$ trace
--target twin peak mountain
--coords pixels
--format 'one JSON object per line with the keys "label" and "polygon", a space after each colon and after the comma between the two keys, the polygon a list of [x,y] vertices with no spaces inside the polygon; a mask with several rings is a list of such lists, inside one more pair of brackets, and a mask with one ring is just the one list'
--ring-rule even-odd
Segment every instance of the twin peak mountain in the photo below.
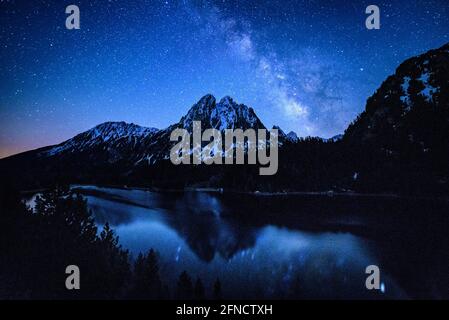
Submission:
{"label": "twin peak mountain", "polygon": [[[80,153],[96,161],[101,153],[100,158],[105,159],[110,163],[122,161],[131,161],[137,164],[147,161],[152,164],[162,159],[168,159],[171,146],[170,135],[174,129],[181,128],[192,132],[193,121],[200,121],[203,129],[213,128],[222,131],[226,129],[267,129],[251,107],[235,102],[229,95],[217,102],[213,95],[207,94],[191,107],[185,116],[178,122],[164,129],[144,127],[132,123],[120,122],[109,122],[103,123],[56,146],[48,147],[38,153],[40,157],[67,156],[76,153]],[[277,126],[275,126],[279,133],[279,139],[281,143],[286,141],[295,142],[299,140],[294,131],[286,134]]]}

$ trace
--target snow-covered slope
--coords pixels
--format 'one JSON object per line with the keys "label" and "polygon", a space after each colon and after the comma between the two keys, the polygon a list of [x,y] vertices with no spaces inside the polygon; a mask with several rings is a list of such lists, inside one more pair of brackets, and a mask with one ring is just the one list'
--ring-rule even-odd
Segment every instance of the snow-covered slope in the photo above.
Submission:
{"label": "snow-covered slope", "polygon": [[152,136],[160,130],[153,128],[142,127],[132,123],[130,124],[123,122],[106,122],[95,127],[72,138],[50,149],[43,152],[40,156],[54,156],[62,153],[87,151],[90,149],[103,145],[109,147],[120,147],[120,145],[131,144],[135,143],[140,139]]}
{"label": "snow-covered slope", "polygon": [[336,135],[332,137],[327,139],[323,139],[324,141],[329,142],[335,142],[339,141],[343,139],[343,134],[339,134],[337,135]]}
{"label": "snow-covered slope", "polygon": [[93,162],[113,164],[119,162],[128,166],[141,165],[152,165],[159,161],[169,159],[169,152],[174,143],[170,141],[170,133],[177,128],[183,128],[191,132],[193,121],[202,121],[202,130],[213,128],[221,130],[240,128],[244,130],[249,128],[258,129],[265,128],[253,110],[245,105],[236,103],[231,97],[225,97],[217,103],[215,97],[209,94],[203,97],[189,109],[186,115],[182,117],[180,121],[162,130],[154,128],[149,128],[123,122],[108,122],[101,124],[58,145],[37,151],[37,155],[40,159],[61,157],[70,160],[71,156],[78,162],[83,158]]}
{"label": "snow-covered slope", "polygon": [[265,128],[255,113],[253,109],[243,104],[236,103],[231,97],[227,96],[223,98],[217,103],[215,97],[209,94],[201,98],[197,103],[193,105],[185,116],[180,119],[179,126],[190,131],[192,128],[193,121],[202,121],[202,128],[214,128],[219,130],[239,128],[245,130],[249,128]]}
{"label": "snow-covered slope", "polygon": [[226,129],[234,129],[239,128],[245,130],[250,128],[257,129],[263,129],[265,127],[255,113],[253,109],[243,104],[238,104],[231,98],[227,96],[223,98],[217,103],[215,96],[208,94],[203,97],[189,109],[186,115],[181,118],[179,122],[172,125],[165,129],[158,132],[149,138],[144,139],[145,149],[138,152],[140,155],[135,164],[142,164],[146,162],[150,164],[154,164],[159,161],[169,159],[169,152],[174,143],[170,141],[170,135],[173,130],[177,128],[185,129],[191,133],[193,128],[193,121],[201,121],[202,130],[214,128],[222,131]]}
{"label": "snow-covered slope", "polygon": [[[442,121],[449,109],[449,43],[441,48],[429,51],[421,55],[408,59],[399,66],[394,74],[388,77],[374,94],[368,99],[365,111],[357,119],[346,131],[345,138],[354,141],[365,142],[374,140],[391,141],[400,137],[414,137],[409,139],[419,143],[424,143],[430,136],[433,125],[431,119]],[[421,134],[420,141],[417,140],[417,134]]]}
{"label": "snow-covered slope", "polygon": [[292,142],[298,142],[299,140],[299,139],[296,133],[292,131],[291,131],[286,135],[286,139]]}

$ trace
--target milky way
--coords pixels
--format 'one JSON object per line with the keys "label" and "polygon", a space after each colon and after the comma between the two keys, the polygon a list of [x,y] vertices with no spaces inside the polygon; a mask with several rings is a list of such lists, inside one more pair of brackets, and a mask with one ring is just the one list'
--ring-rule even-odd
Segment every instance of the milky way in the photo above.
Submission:
{"label": "milky way", "polygon": [[[267,126],[278,125],[285,131],[295,130],[300,136],[313,135],[327,137],[343,132],[346,126],[363,110],[366,100],[389,74],[405,59],[449,42],[449,5],[448,1],[375,1],[368,3],[357,1],[261,1],[142,1],[14,1],[0,0],[0,157],[30,149],[57,143],[105,121],[126,121],[145,126],[163,128],[179,120],[193,103],[208,92],[219,98],[226,95],[252,107]],[[70,4],[78,4],[81,15],[81,30],[66,30],[65,25],[65,7]],[[381,10],[381,30],[367,30],[365,26],[365,7],[375,3]]]}

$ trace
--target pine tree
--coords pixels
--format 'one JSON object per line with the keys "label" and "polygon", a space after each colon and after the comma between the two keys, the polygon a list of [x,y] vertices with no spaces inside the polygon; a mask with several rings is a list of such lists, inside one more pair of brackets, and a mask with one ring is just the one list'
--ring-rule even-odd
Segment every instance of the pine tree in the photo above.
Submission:
{"label": "pine tree", "polygon": [[205,297],[205,289],[203,284],[200,278],[198,277],[195,284],[194,291],[194,298],[199,300],[203,300]]}
{"label": "pine tree", "polygon": [[177,288],[176,298],[180,300],[183,300],[192,299],[193,295],[193,288],[192,281],[190,277],[186,271],[183,271],[178,279]]}
{"label": "pine tree", "polygon": [[216,300],[220,300],[222,297],[221,287],[221,283],[219,279],[220,278],[217,278],[214,284],[213,291],[213,298]]}
{"label": "pine tree", "polygon": [[151,248],[146,256],[141,253],[138,256],[134,264],[134,269],[132,285],[131,292],[131,297],[135,299],[159,299],[162,294],[162,285],[159,273],[159,265],[157,253]]}
{"label": "pine tree", "polygon": [[130,275],[129,254],[127,250],[123,250],[119,243],[119,239],[110,227],[109,223],[106,223],[103,228],[98,240],[99,248],[100,252],[98,256],[100,258],[97,266],[98,272],[102,274],[98,277],[104,281],[105,292],[107,298],[115,298],[121,296],[124,287],[127,282]]}
{"label": "pine tree", "polygon": [[145,273],[144,282],[148,287],[149,292],[151,298],[159,298],[161,293],[161,283],[159,271],[159,263],[157,253],[152,249],[150,249],[147,255],[145,263]]}

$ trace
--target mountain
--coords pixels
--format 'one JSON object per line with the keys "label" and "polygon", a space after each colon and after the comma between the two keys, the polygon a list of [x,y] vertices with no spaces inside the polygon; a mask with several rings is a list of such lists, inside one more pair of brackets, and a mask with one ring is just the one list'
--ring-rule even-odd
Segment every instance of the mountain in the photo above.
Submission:
{"label": "mountain", "polygon": [[40,157],[63,156],[68,156],[71,154],[86,153],[94,158],[98,156],[98,153],[103,153],[107,156],[109,161],[114,162],[116,159],[126,157],[128,152],[138,148],[142,139],[154,136],[159,130],[155,128],[148,128],[122,122],[107,122],[97,126],[47,150],[37,153]]}
{"label": "mountain", "polygon": [[341,134],[337,134],[339,135],[336,135],[328,139],[323,139],[327,142],[335,142],[339,141],[343,139],[343,135]]}
{"label": "mountain", "polygon": [[287,139],[292,142],[298,142],[299,140],[299,139],[296,133],[292,131],[290,131],[286,136]]}
{"label": "mountain", "polygon": [[259,177],[258,166],[174,166],[169,159],[170,148],[177,142],[170,142],[170,134],[176,128],[183,128],[191,132],[193,121],[202,121],[202,130],[210,128],[221,130],[229,128],[254,129],[266,128],[252,108],[236,102],[230,97],[224,97],[219,102],[210,94],[206,95],[193,105],[178,122],[164,129],[147,128],[121,122],[106,122],[58,145],[27,152],[0,160],[0,172],[4,181],[10,181],[23,189],[39,188],[57,183],[95,183],[143,185],[177,189],[187,186],[203,186],[255,191],[325,191],[329,190],[388,193],[449,194],[449,43],[442,47],[404,61],[392,75],[388,77],[367,101],[365,109],[347,129],[343,135],[327,139],[309,137],[299,139],[294,132],[286,133],[280,128],[275,126],[279,131],[279,169],[276,175],[269,177]]}
{"label": "mountain", "polygon": [[184,128],[191,132],[193,121],[202,121],[202,130],[209,128],[215,128],[219,130],[239,128],[245,130],[251,128],[256,130],[266,128],[252,109],[243,104],[238,104],[230,97],[226,96],[217,103],[215,97],[209,94],[203,97],[189,109],[187,113],[176,123],[164,129],[149,128],[123,122],[105,122],[58,145],[46,147],[16,155],[0,160],[0,171],[12,181],[19,175],[28,184],[40,186],[42,181],[46,184],[61,180],[82,182],[91,179],[121,181],[127,177],[140,175],[142,171],[146,172],[148,168],[162,162],[168,162],[170,149],[176,143],[170,141],[170,134],[176,128]]}
{"label": "mountain", "polygon": [[287,134],[278,126],[274,125],[273,128],[278,130],[278,137],[279,145],[282,146],[284,142],[295,143],[299,141],[299,139],[296,133],[292,131],[291,131]]}
{"label": "mountain", "polygon": [[354,171],[360,172],[360,185],[371,186],[382,184],[391,185],[394,189],[405,188],[416,188],[418,184],[427,191],[439,189],[448,189],[449,171],[449,43],[442,47],[409,59],[404,62],[396,69],[395,73],[387,78],[378,89],[368,100],[365,109],[346,131],[343,139],[353,159],[357,158],[358,163],[354,163]]}
{"label": "mountain", "polygon": [[223,97],[217,104],[215,96],[207,94],[191,107],[183,117],[176,123],[163,130],[161,130],[153,136],[145,138],[143,143],[144,148],[138,151],[140,158],[136,164],[145,166],[147,161],[151,166],[160,161],[168,160],[170,151],[175,142],[170,142],[170,136],[172,131],[177,128],[185,129],[192,134],[193,125],[193,121],[201,121],[202,131],[212,128],[217,129],[223,132],[226,129],[234,129],[239,128],[245,130],[251,128],[256,130],[266,128],[255,113],[253,109],[243,104],[236,103],[230,96]]}
{"label": "mountain", "polygon": [[253,109],[243,104],[236,103],[231,97],[227,96],[223,98],[217,103],[215,97],[209,94],[203,97],[194,105],[190,109],[185,116],[181,118],[181,119],[176,127],[180,128],[184,128],[191,131],[193,121],[202,121],[202,128],[214,128],[219,130],[239,128],[245,130],[250,128],[255,129],[264,129],[265,127],[255,113]]}
{"label": "mountain", "polygon": [[432,135],[432,131],[422,117],[432,117],[431,121],[436,121],[438,126],[447,124],[449,111],[449,43],[440,48],[407,60],[398,67],[395,73],[387,78],[373,96],[368,99],[365,110],[346,131],[345,138],[354,141],[365,142],[377,140],[384,140],[395,136],[401,138],[406,137],[410,140],[426,143],[418,140],[438,138]]}

